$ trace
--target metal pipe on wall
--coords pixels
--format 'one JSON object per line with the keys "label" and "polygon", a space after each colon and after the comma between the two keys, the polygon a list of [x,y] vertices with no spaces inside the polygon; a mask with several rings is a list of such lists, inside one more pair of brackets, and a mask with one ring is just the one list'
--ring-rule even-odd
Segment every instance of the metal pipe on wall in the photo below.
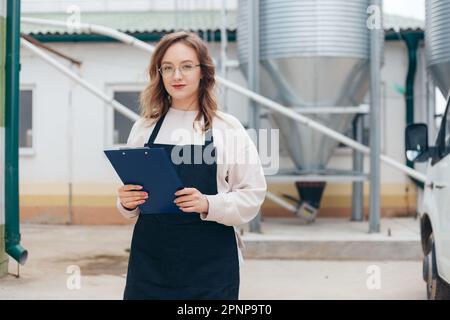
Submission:
{"label": "metal pipe on wall", "polygon": [[20,232],[19,209],[19,168],[18,164],[19,156],[19,116],[20,112],[19,107],[20,81],[19,77],[20,71],[20,1],[12,0],[7,0],[6,37],[6,59],[5,78],[6,82],[5,103],[5,206],[5,242],[6,252],[15,260],[20,264],[25,264],[28,256],[28,251],[20,245],[20,241],[21,237]]}
{"label": "metal pipe on wall", "polygon": [[[260,93],[260,79],[259,72],[260,68],[259,43],[259,0],[253,0],[248,2],[249,9],[248,11],[250,24],[249,27],[249,37],[250,41],[249,46],[248,81],[249,89],[256,93]],[[248,127],[257,130],[260,128],[259,108],[257,108],[257,102],[253,100],[249,100],[249,110]],[[250,232],[261,233],[261,213],[259,211],[256,217],[249,223]],[[258,143],[258,134],[256,134],[256,143]]]}
{"label": "metal pipe on wall", "polygon": [[381,142],[380,135],[381,131],[380,118],[380,111],[381,105],[380,101],[381,67],[381,41],[380,32],[384,32],[381,21],[382,4],[382,0],[372,0],[372,4],[375,14],[379,13],[378,22],[370,31],[370,97],[371,101],[370,124],[370,173],[369,226],[369,233],[376,233],[380,232],[380,177],[381,173],[380,168]]}
{"label": "metal pipe on wall", "polygon": [[80,85],[104,101],[109,105],[113,106],[116,110],[125,116],[135,121],[139,119],[139,115],[134,112],[128,108],[124,106],[117,101],[103,93],[102,91],[97,89],[85,80],[72,71],[68,68],[60,63],[26,40],[21,38],[21,45],[22,45],[39,56],[57,69],[61,72],[66,75]]}
{"label": "metal pipe on wall", "polygon": [[[363,191],[364,183],[360,181],[354,181],[352,184],[352,212],[351,221],[363,221],[364,217],[363,211],[364,207],[364,196]],[[352,158],[353,164],[353,171],[359,174],[363,174],[364,164],[364,155],[360,152],[356,150],[353,150]],[[355,139],[360,143],[363,143],[363,115],[359,114],[356,117],[353,124],[353,130]]]}
{"label": "metal pipe on wall", "polygon": [[[226,0],[222,0],[221,7],[221,16],[222,24],[220,30],[220,40],[221,46],[220,53],[221,57],[220,59],[221,63],[220,67],[221,71],[221,75],[227,79],[227,69],[228,69],[227,65],[228,61],[227,52],[228,47],[227,30],[227,17]],[[228,108],[227,105],[227,88],[224,88],[222,99],[222,106],[224,111],[226,112]]]}

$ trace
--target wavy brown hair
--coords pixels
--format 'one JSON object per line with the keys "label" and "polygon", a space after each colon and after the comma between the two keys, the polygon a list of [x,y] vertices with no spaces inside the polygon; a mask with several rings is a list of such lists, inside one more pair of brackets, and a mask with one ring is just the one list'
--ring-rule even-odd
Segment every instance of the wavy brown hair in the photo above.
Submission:
{"label": "wavy brown hair", "polygon": [[166,34],[159,42],[152,55],[148,71],[150,82],[141,93],[140,98],[140,113],[143,118],[149,121],[150,125],[157,120],[168,111],[171,106],[170,96],[166,90],[161,76],[158,70],[160,68],[162,59],[169,47],[176,43],[180,42],[190,47],[195,50],[200,63],[201,73],[201,78],[198,91],[198,97],[199,111],[194,121],[199,121],[203,114],[205,121],[202,131],[204,132],[212,127],[212,120],[217,114],[217,101],[214,93],[215,85],[215,67],[206,45],[200,37],[196,33],[182,31]]}

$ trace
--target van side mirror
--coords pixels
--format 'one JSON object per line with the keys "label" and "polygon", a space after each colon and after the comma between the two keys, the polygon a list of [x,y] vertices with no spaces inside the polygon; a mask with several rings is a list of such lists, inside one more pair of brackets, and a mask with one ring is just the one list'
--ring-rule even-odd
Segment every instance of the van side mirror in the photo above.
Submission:
{"label": "van side mirror", "polygon": [[428,134],[428,130],[427,125],[422,123],[416,124],[411,124],[406,127],[405,132],[405,146],[406,156],[409,161],[423,162],[427,161],[429,157]]}

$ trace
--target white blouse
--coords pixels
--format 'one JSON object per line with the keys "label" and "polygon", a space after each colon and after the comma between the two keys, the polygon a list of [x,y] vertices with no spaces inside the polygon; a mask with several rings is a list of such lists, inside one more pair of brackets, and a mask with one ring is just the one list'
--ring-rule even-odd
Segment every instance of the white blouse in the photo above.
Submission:
{"label": "white blouse", "polygon": [[[239,263],[243,262],[241,251],[243,244],[236,229],[236,226],[249,222],[256,216],[265,198],[267,187],[266,182],[256,146],[245,129],[236,117],[218,110],[218,116],[213,119],[212,130],[217,159],[217,185],[218,193],[214,195],[206,195],[209,205],[208,214],[201,214],[201,220],[214,221],[226,225],[235,227],[239,256]],[[154,143],[178,145],[191,144],[204,144],[205,134],[199,130],[195,130],[193,126],[197,111],[185,111],[170,107]],[[134,124],[130,132],[127,143],[127,147],[143,147],[148,140],[154,128],[156,122],[149,127],[146,119],[140,117]],[[117,208],[122,215],[127,218],[132,218],[139,215],[139,208],[128,210],[121,205],[119,197],[117,199]],[[202,116],[199,124],[204,124]]]}

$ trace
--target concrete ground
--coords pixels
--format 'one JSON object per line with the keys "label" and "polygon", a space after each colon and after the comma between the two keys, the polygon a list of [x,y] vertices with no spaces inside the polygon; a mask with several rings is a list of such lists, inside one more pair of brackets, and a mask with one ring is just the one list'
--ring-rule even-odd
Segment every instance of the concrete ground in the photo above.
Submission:
{"label": "concrete ground", "polygon": [[[23,246],[29,250],[29,258],[25,266],[20,267],[20,277],[16,278],[11,274],[17,274],[17,264],[11,260],[9,266],[10,275],[0,279],[0,299],[121,299],[124,287],[129,247],[132,233],[132,226],[74,226],[22,224],[21,229]],[[426,299],[425,286],[421,274],[422,270],[421,261],[408,256],[401,260],[379,259],[379,254],[373,259],[368,259],[338,260],[328,259],[326,255],[329,250],[322,242],[322,255],[315,253],[313,260],[297,259],[290,259],[289,253],[282,259],[247,259],[241,269],[240,299]],[[365,227],[361,222],[361,231],[353,222],[349,227],[357,230],[344,232],[344,226],[331,219],[312,226],[299,226],[290,231],[294,233],[304,230],[297,236],[313,242],[309,249],[315,248],[314,241],[322,239],[329,243],[341,241],[346,233],[354,231],[353,241],[362,240],[362,247],[367,246]],[[282,220],[277,222],[264,220],[263,233],[258,235],[244,232],[244,238],[248,249],[252,247],[251,241],[257,239],[261,245],[265,239],[284,237],[284,242],[289,239],[288,233],[289,227],[280,228],[280,224],[293,225]],[[415,222],[404,220],[392,224],[401,226],[396,233],[403,234],[411,247],[416,251],[417,240]],[[271,250],[278,250],[277,246],[264,247],[263,254],[270,255]],[[374,237],[368,236],[374,241],[378,241],[385,236],[380,234]],[[305,242],[297,242],[298,246],[309,245]],[[326,228],[333,237],[326,237]],[[349,249],[344,242],[344,252]],[[390,223],[382,221],[382,226]],[[312,231],[321,226],[320,231]],[[385,237],[392,238],[392,229],[390,235]]]}
{"label": "concrete ground", "polygon": [[381,219],[379,233],[369,233],[369,226],[367,221],[353,222],[347,219],[329,218],[317,219],[313,224],[304,225],[298,218],[265,218],[261,224],[261,233],[248,233],[248,226],[242,229],[246,247],[246,256],[252,258],[263,258],[336,260],[422,260],[422,251],[420,241],[420,235],[419,220],[412,218],[389,218]]}

